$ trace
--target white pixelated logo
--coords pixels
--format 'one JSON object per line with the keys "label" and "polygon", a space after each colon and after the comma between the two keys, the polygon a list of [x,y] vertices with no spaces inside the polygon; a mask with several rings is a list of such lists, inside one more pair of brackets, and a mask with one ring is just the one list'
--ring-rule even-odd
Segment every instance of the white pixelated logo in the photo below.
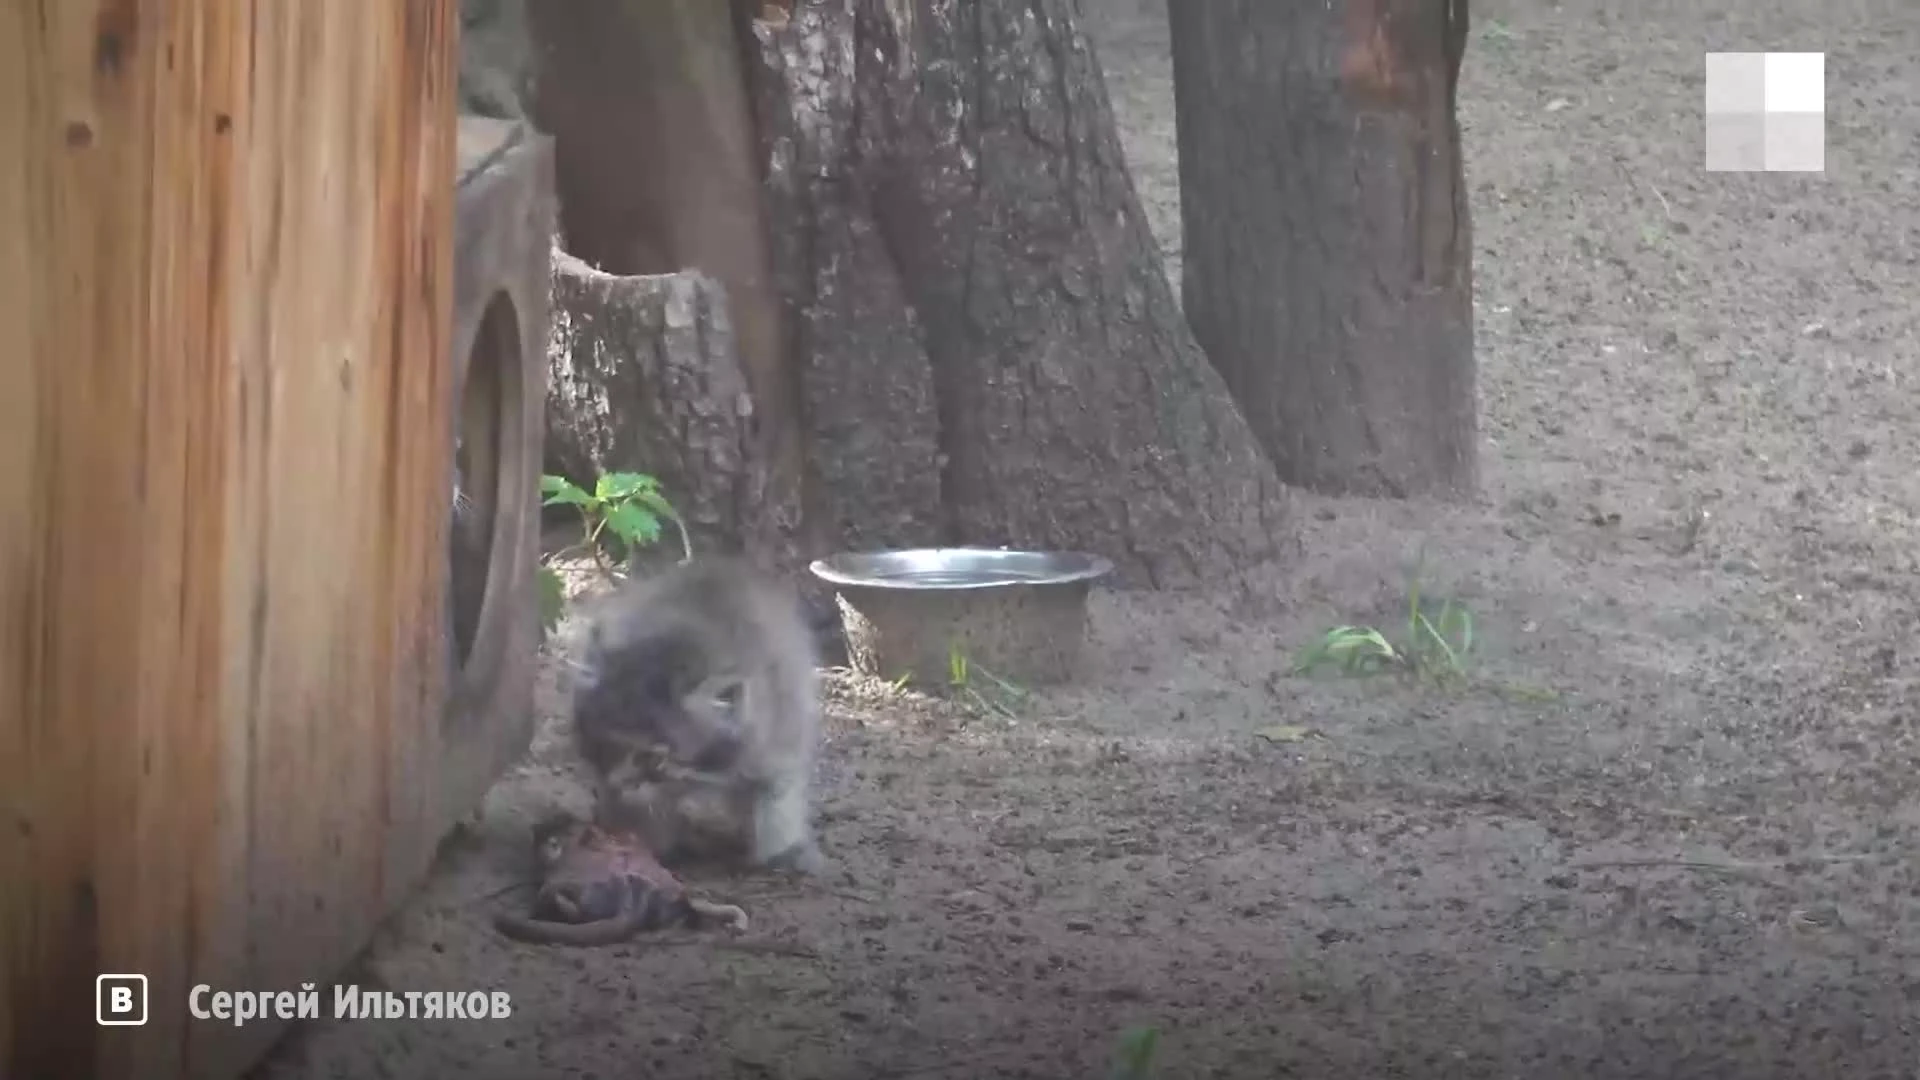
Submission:
{"label": "white pixelated logo", "polygon": [[1705,55],[1705,133],[1707,170],[1723,172],[1778,171],[1797,172],[1824,172],[1825,53],[1801,52],[1724,52]]}

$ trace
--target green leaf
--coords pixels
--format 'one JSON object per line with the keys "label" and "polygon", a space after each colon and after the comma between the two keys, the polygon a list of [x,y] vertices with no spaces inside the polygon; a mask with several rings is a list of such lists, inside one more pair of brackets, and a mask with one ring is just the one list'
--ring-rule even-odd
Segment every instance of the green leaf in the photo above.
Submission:
{"label": "green leaf", "polygon": [[1349,626],[1337,628],[1329,633],[1321,646],[1330,657],[1343,658],[1353,655],[1374,655],[1388,660],[1396,655],[1394,648],[1380,632],[1371,628]]}
{"label": "green leaf", "polygon": [[[1454,610],[1458,626],[1459,653],[1464,656],[1472,652],[1474,640],[1474,623],[1470,612],[1464,607],[1459,607]],[[1443,630],[1448,621],[1443,618]]]}
{"label": "green leaf", "polygon": [[1336,627],[1326,633],[1313,645],[1304,651],[1295,666],[1296,673],[1307,673],[1324,663],[1332,663],[1348,674],[1367,673],[1398,660],[1400,656],[1384,635],[1374,628],[1348,625]]}
{"label": "green leaf", "polygon": [[1111,1075],[1112,1080],[1146,1080],[1151,1076],[1157,1051],[1159,1031],[1152,1027],[1135,1027],[1124,1032],[1119,1041],[1119,1048]]}
{"label": "green leaf", "polygon": [[658,518],[648,511],[632,503],[622,502],[610,506],[605,513],[606,526],[614,532],[626,546],[630,555],[636,549],[652,544],[658,540],[662,526]]}
{"label": "green leaf", "polygon": [[608,503],[620,502],[638,497],[644,493],[657,490],[659,481],[649,475],[630,472],[609,472],[601,475],[598,479],[595,494],[598,499]]}
{"label": "green leaf", "polygon": [[633,494],[633,502],[645,507],[666,518],[679,519],[681,515],[677,511],[659,490],[651,488],[637,491]]}
{"label": "green leaf", "polygon": [[573,505],[588,508],[594,506],[595,500],[582,489],[561,477],[546,474],[541,481],[541,489],[546,495],[543,505]]}
{"label": "green leaf", "polygon": [[1025,699],[1029,695],[1027,690],[983,668],[977,670],[996,687],[1000,693],[1008,699],[1017,702]]}
{"label": "green leaf", "polygon": [[1279,724],[1256,730],[1254,735],[1274,743],[1298,743],[1315,734],[1314,729],[1299,725]]}

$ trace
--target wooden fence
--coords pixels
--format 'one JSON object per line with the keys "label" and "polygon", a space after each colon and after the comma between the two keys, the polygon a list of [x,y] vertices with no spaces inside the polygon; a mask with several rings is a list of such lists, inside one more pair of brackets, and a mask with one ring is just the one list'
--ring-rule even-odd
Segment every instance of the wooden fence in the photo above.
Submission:
{"label": "wooden fence", "polygon": [[[443,580],[447,549],[457,10],[454,0],[375,4],[316,0],[0,0],[0,1077],[184,1078],[232,1075],[282,1029],[190,1021],[189,986],[290,990],[331,977],[425,873],[445,820],[438,762],[445,667]],[[139,1027],[95,1027],[95,974],[116,971],[150,977],[150,1023]]]}

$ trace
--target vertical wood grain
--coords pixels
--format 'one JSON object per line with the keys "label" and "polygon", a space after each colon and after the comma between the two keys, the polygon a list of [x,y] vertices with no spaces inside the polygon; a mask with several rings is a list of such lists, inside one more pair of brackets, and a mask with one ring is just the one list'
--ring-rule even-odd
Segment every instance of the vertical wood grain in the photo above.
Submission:
{"label": "vertical wood grain", "polygon": [[[434,845],[432,762],[438,750],[440,572],[444,543],[456,22],[452,0],[369,6],[310,0],[0,0],[0,1074],[167,1078],[234,1075],[280,1032],[268,1021],[235,1028],[187,1018],[189,986],[291,990],[332,977],[425,870]],[[135,1029],[92,1026],[93,975],[136,970],[152,977],[152,1024]]]}

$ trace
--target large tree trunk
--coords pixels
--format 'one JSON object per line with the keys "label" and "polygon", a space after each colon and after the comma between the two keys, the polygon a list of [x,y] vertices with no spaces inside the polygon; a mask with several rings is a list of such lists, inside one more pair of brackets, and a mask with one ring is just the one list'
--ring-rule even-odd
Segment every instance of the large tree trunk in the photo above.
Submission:
{"label": "large tree trunk", "polygon": [[[568,250],[618,276],[696,268],[724,283],[758,431],[749,452],[772,476],[746,485],[800,516],[781,525],[790,548],[764,553],[765,531],[740,539],[775,563],[833,548],[959,543],[1076,548],[1112,556],[1124,582],[1183,585],[1276,555],[1284,516],[1284,489],[1182,320],[1123,162],[1101,73],[1064,0],[824,0],[796,5],[736,3],[731,68],[718,44],[724,4],[696,12],[687,0],[530,0],[538,123],[557,137],[556,170]],[[600,351],[564,366],[577,384],[612,385],[623,362],[647,367],[672,352],[641,338],[659,319],[580,319],[623,288],[575,272],[556,293],[555,321],[571,320],[573,348]],[[718,417],[703,403],[668,400],[702,384],[684,376],[644,392],[658,401],[618,423],[636,426],[665,415]],[[742,508],[733,472],[716,482],[653,447],[651,467],[706,486],[691,501]],[[580,422],[581,444],[644,446],[646,439],[615,439]],[[649,468],[618,451],[598,455],[596,468]],[[754,162],[742,164],[742,133],[756,134]],[[743,312],[775,339],[756,345]],[[562,439],[570,425],[564,404],[550,426]],[[588,387],[582,401],[617,397]]]}
{"label": "large tree trunk", "polygon": [[1477,484],[1477,431],[1471,302],[1471,239],[1454,100],[1467,29],[1467,0],[1335,0],[1326,4],[1258,0],[1170,2],[1184,232],[1184,305],[1188,321],[1286,481],[1325,492],[1400,496],[1464,492]]}
{"label": "large tree trunk", "polygon": [[[773,289],[761,176],[762,151],[755,134],[735,19],[729,4],[705,0],[527,0],[525,17],[535,59],[534,112],[537,125],[554,136],[562,242],[566,251],[599,270],[621,278],[696,269],[721,283],[740,365],[750,391],[744,422],[753,459],[767,475],[756,484],[781,538],[769,556],[784,563],[799,546],[805,456],[796,404],[799,385],[782,349],[784,309]],[[618,466],[652,472],[665,463],[631,460]],[[698,492],[694,501],[719,497],[719,492]],[[556,318],[565,315],[564,298],[557,298]],[[740,537],[752,547],[766,538]]]}
{"label": "large tree trunk", "polygon": [[837,540],[845,544],[948,542],[1072,548],[1108,553],[1128,582],[1181,585],[1275,553],[1284,499],[1271,467],[1182,322],[1123,160],[1102,76],[1066,0],[823,0],[769,11],[753,25],[763,67],[754,79],[765,143],[777,282],[788,305],[810,451]]}

